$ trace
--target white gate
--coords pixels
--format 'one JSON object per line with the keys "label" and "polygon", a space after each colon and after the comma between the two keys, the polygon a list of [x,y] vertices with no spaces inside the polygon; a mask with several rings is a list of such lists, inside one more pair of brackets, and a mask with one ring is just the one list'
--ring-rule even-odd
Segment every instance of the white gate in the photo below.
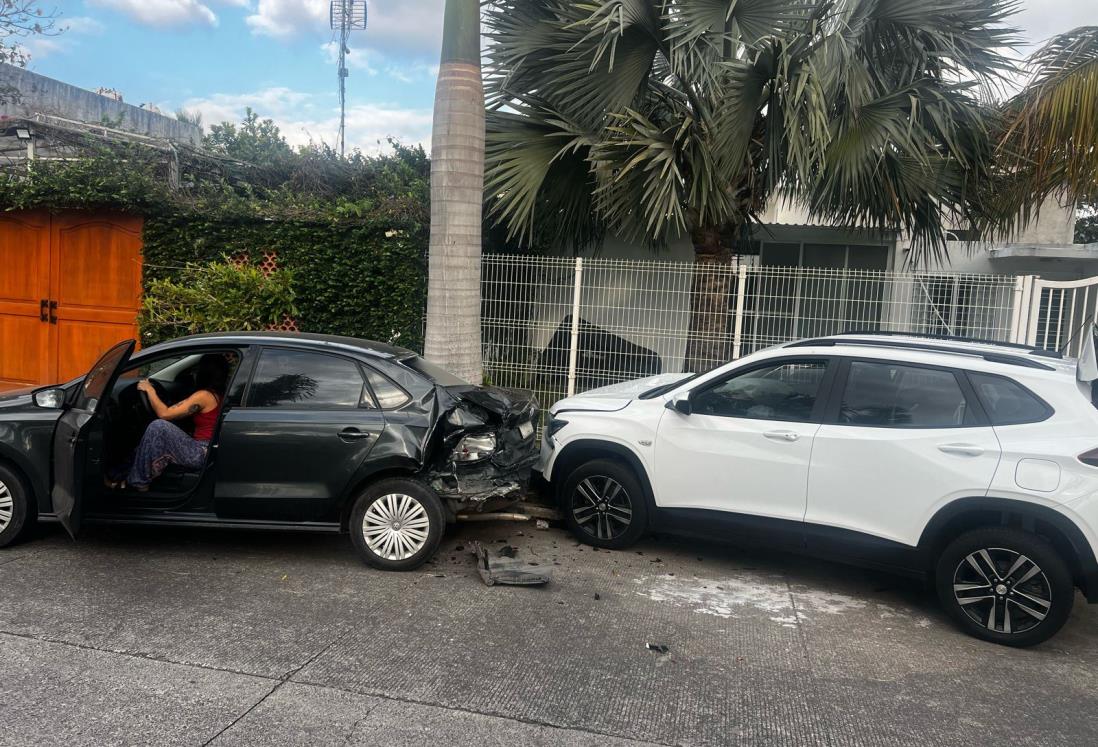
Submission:
{"label": "white gate", "polygon": [[1046,280],[1031,276],[1025,279],[1031,287],[1026,293],[1028,304],[1023,304],[1026,317],[1024,326],[1025,334],[1024,340],[1019,341],[1042,348],[1059,351],[1069,357],[1077,357],[1085,331],[1091,323],[1098,322],[1098,277],[1069,281],[1058,281]]}

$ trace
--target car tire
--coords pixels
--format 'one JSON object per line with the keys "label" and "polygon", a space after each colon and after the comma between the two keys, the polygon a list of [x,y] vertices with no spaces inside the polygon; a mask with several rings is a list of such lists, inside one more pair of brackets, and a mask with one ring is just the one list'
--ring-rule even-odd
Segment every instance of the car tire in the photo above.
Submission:
{"label": "car tire", "polygon": [[17,542],[25,536],[27,532],[35,523],[37,512],[32,502],[31,494],[26,484],[18,474],[4,465],[0,464],[0,547],[5,547]]}
{"label": "car tire", "polygon": [[429,487],[418,481],[408,478],[388,478],[373,484],[358,497],[352,509],[349,526],[352,541],[362,560],[369,565],[382,570],[404,571],[416,569],[434,555],[441,541],[445,528],[445,513],[440,499]]}
{"label": "car tire", "polygon": [[951,542],[940,555],[936,566],[935,583],[940,601],[953,619],[968,633],[984,640],[1015,647],[1033,646],[1049,639],[1063,627],[1069,616],[1075,599],[1075,588],[1070,570],[1061,555],[1042,537],[1025,531],[1002,527],[989,527],[966,532]]}
{"label": "car tire", "polygon": [[648,522],[648,505],[643,488],[634,471],[628,466],[612,459],[597,459],[582,464],[565,479],[560,496],[560,507],[569,528],[580,541],[593,546],[610,549],[623,549],[637,542],[646,533]]}

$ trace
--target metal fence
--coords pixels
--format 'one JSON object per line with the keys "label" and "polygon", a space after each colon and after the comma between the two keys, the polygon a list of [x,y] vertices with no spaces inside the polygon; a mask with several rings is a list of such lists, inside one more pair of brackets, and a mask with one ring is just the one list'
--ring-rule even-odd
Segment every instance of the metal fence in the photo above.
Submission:
{"label": "metal fence", "polygon": [[727,361],[780,342],[853,330],[948,334],[1007,341],[1025,340],[1024,279],[1011,276],[758,266],[745,257],[725,266],[657,261],[489,255],[484,258],[482,331],[486,377],[494,384],[533,389],[546,404],[570,393],[653,374],[712,368]]}
{"label": "metal fence", "polygon": [[1027,310],[1023,316],[1025,328],[1023,342],[1047,349],[1054,349],[1072,357],[1078,356],[1087,331],[1091,325],[1098,322],[1098,278],[1094,277],[1079,280],[1061,281],[1048,280],[1026,275],[1023,302]]}

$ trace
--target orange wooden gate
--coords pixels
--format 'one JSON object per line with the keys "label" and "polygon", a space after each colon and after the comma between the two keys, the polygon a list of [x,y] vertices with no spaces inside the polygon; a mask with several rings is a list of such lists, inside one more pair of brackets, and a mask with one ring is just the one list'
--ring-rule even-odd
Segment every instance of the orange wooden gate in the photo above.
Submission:
{"label": "orange wooden gate", "polygon": [[116,342],[137,336],[136,318],[141,296],[141,217],[110,213],[23,211],[0,214],[0,390],[65,381],[85,373],[98,356]]}

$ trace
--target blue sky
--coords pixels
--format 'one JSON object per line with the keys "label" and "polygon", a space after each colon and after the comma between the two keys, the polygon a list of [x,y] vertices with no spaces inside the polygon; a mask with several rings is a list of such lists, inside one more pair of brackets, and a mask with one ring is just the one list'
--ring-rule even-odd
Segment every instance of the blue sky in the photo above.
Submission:
{"label": "blue sky", "polygon": [[[119,89],[128,103],[152,102],[167,113],[183,107],[202,113],[206,124],[240,119],[246,106],[276,120],[291,143],[321,140],[334,144],[338,122],[338,108],[335,47],[328,21],[329,0],[57,0],[63,34],[29,42],[32,70],[92,90],[101,86]],[[369,29],[352,34],[348,84],[348,143],[372,152],[389,135],[410,143],[429,143],[432,106],[444,0],[369,0]],[[1016,22],[1032,42],[1096,19],[1096,0],[1023,0]]]}

